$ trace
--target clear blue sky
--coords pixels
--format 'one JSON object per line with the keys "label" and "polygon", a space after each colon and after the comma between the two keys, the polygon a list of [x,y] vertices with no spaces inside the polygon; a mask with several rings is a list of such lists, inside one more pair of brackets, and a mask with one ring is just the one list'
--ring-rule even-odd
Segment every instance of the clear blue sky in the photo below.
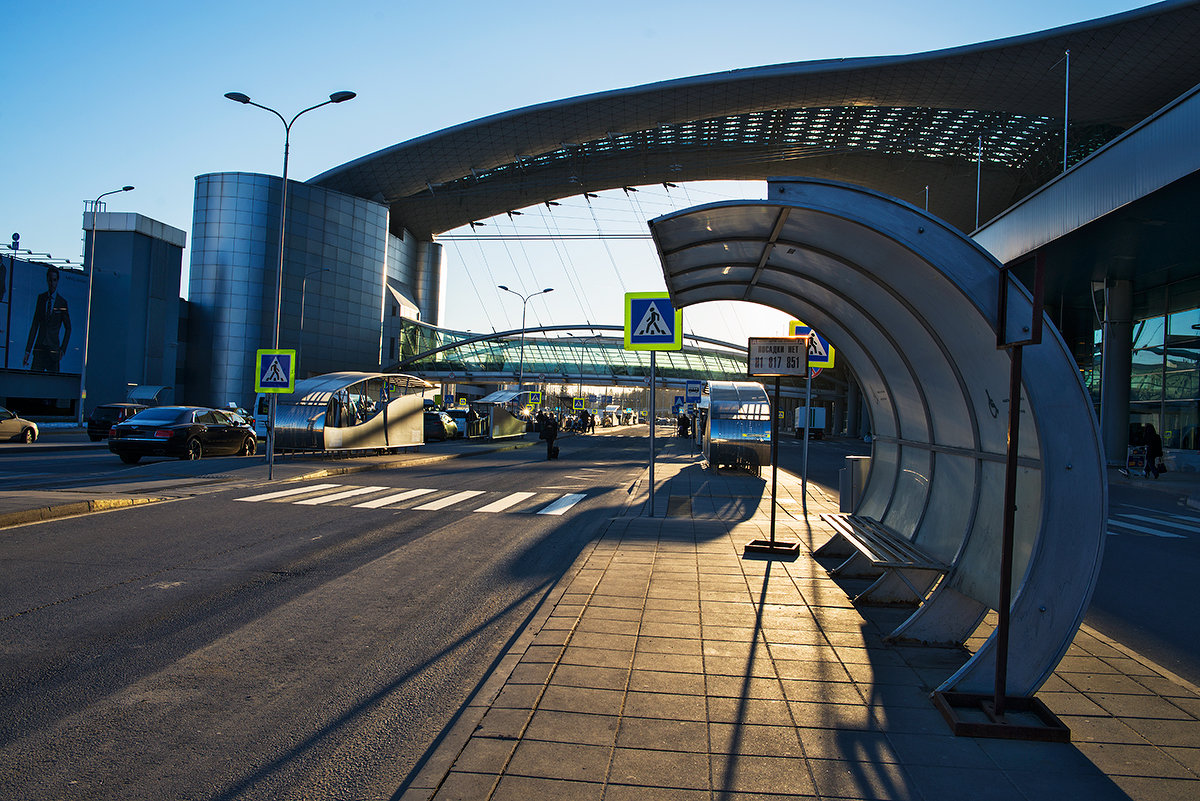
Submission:
{"label": "clear blue sky", "polygon": [[[1011,0],[1006,3],[965,0],[872,0],[844,3],[775,0],[572,3],[554,2],[466,2],[214,0],[202,3],[121,0],[10,3],[6,9],[0,66],[5,92],[0,107],[0,151],[4,156],[4,190],[0,199],[0,242],[19,231],[23,247],[80,262],[83,201],[128,183],[137,190],[108,198],[110,211],[135,211],[190,233],[195,175],[234,170],[279,174],[282,158],[282,124],[267,112],[229,102],[222,94],[239,90],[289,116],[337,90],[354,90],[358,99],[307,114],[293,127],[290,175],[301,181],[354,158],[439,129],[522,106],[677,77],[783,62],[920,52],[1032,32],[1144,6],[1135,0]],[[489,289],[492,283],[556,287],[553,294],[530,303],[531,323],[620,322],[619,277],[634,291],[660,288],[663,280],[651,247],[644,243],[575,246],[541,251],[517,244],[483,249],[472,243],[450,246],[449,325],[477,330],[520,324],[520,302]],[[682,199],[659,189],[633,201],[619,192],[605,197],[593,220],[587,207],[572,207],[580,230],[637,226],[668,209],[740,194],[762,196],[758,187],[692,185]],[[738,339],[746,332],[722,316],[698,332]],[[579,284],[613,296],[580,299]],[[566,209],[560,225],[572,226]]]}

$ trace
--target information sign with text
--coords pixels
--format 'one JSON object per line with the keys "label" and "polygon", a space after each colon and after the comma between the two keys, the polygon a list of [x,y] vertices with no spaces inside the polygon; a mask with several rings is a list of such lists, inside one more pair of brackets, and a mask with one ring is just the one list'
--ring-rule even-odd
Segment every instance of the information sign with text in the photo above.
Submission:
{"label": "information sign with text", "polygon": [[772,337],[770,338],[748,338],[748,375],[752,377],[805,377],[808,373],[808,337]]}

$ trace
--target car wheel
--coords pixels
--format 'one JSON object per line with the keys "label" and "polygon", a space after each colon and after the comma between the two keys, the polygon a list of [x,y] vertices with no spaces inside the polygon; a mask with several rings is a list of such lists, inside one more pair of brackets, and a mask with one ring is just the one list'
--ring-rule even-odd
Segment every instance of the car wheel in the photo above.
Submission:
{"label": "car wheel", "polygon": [[140,455],[134,454],[121,454],[120,457],[121,461],[126,464],[137,464],[140,460]]}
{"label": "car wheel", "polygon": [[34,442],[35,438],[34,432],[31,428],[27,428],[22,431],[20,437],[21,441],[28,444]]}
{"label": "car wheel", "polygon": [[181,458],[185,460],[197,460],[201,458],[203,454],[203,447],[199,440],[195,439],[188,440],[184,454]]}
{"label": "car wheel", "polygon": [[238,455],[249,456],[253,456],[256,452],[256,439],[253,437],[247,437]]}

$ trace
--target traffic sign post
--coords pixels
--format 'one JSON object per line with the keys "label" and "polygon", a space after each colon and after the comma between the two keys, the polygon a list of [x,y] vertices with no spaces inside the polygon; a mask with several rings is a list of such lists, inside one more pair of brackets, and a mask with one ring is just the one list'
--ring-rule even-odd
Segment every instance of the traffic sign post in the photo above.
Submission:
{"label": "traffic sign post", "polygon": [[[805,336],[794,337],[752,338],[748,339],[748,376],[753,377],[774,377],[774,394],[772,402],[771,427],[771,497],[770,540],[751,540],[745,547],[745,553],[762,554],[795,557],[799,552],[799,543],[795,541],[777,541],[775,536],[776,526],[778,444],[779,434],[779,416],[780,378],[784,376],[797,377],[809,377],[809,338]],[[806,481],[802,474],[802,501],[806,515]]]}
{"label": "traffic sign post", "polygon": [[815,377],[820,373],[821,369],[834,367],[835,358],[835,350],[829,342],[813,329],[797,319],[789,322],[789,336],[809,336],[809,365],[811,369],[811,377]]}
{"label": "traffic sign post", "polygon": [[296,351],[291,349],[258,349],[256,353],[255,388],[256,392],[270,395],[267,430],[268,480],[273,480],[273,468],[275,445],[275,428],[278,393],[294,393],[295,380]]}
{"label": "traffic sign post", "polygon": [[625,293],[625,335],[624,346],[626,350],[650,350],[649,415],[650,450],[649,461],[649,517],[655,517],[655,487],[654,472],[656,408],[655,404],[656,352],[661,351],[682,350],[682,311],[675,308],[668,294],[659,292]]}

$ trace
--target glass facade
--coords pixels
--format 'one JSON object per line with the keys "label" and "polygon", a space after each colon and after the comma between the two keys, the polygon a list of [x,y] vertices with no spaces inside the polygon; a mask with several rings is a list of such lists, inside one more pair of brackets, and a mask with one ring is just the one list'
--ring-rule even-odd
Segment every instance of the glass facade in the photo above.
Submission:
{"label": "glass facade", "polygon": [[[521,370],[523,352],[523,375],[527,382],[543,381],[575,383],[583,376],[588,381],[624,383],[636,383],[650,375],[650,351],[625,351],[623,334],[611,335],[560,336],[552,339],[539,335],[526,336],[523,342],[519,336],[489,338],[445,350],[426,358],[406,363],[401,370],[421,374],[454,373],[460,377],[491,378],[498,381],[514,383]],[[746,353],[706,348],[686,347],[680,351],[660,351],[656,358],[656,374],[660,379],[744,380],[746,373]],[[403,320],[400,330],[400,357],[405,359],[472,338],[475,334],[442,329],[411,320]]]}
{"label": "glass facade", "polygon": [[[1135,299],[1136,319],[1132,328],[1129,422],[1133,426],[1152,424],[1158,430],[1169,453],[1168,463],[1180,470],[1200,471],[1200,281],[1189,280],[1147,293]],[[1097,348],[1093,366],[1084,370],[1097,401],[1100,380],[1099,357],[1100,332],[1096,331]],[[1136,431],[1131,431],[1131,444],[1140,444]]]}
{"label": "glass facade", "polygon": [[[279,230],[280,178],[273,176],[243,173],[216,173],[196,178],[189,292],[188,383],[197,403],[249,405],[253,398],[255,351],[273,346]],[[281,306],[279,347],[297,349],[298,377],[343,370],[375,370],[380,366],[385,272],[397,283],[408,283],[404,263],[388,264],[388,211],[385,205],[290,180],[288,184],[286,243]]]}

